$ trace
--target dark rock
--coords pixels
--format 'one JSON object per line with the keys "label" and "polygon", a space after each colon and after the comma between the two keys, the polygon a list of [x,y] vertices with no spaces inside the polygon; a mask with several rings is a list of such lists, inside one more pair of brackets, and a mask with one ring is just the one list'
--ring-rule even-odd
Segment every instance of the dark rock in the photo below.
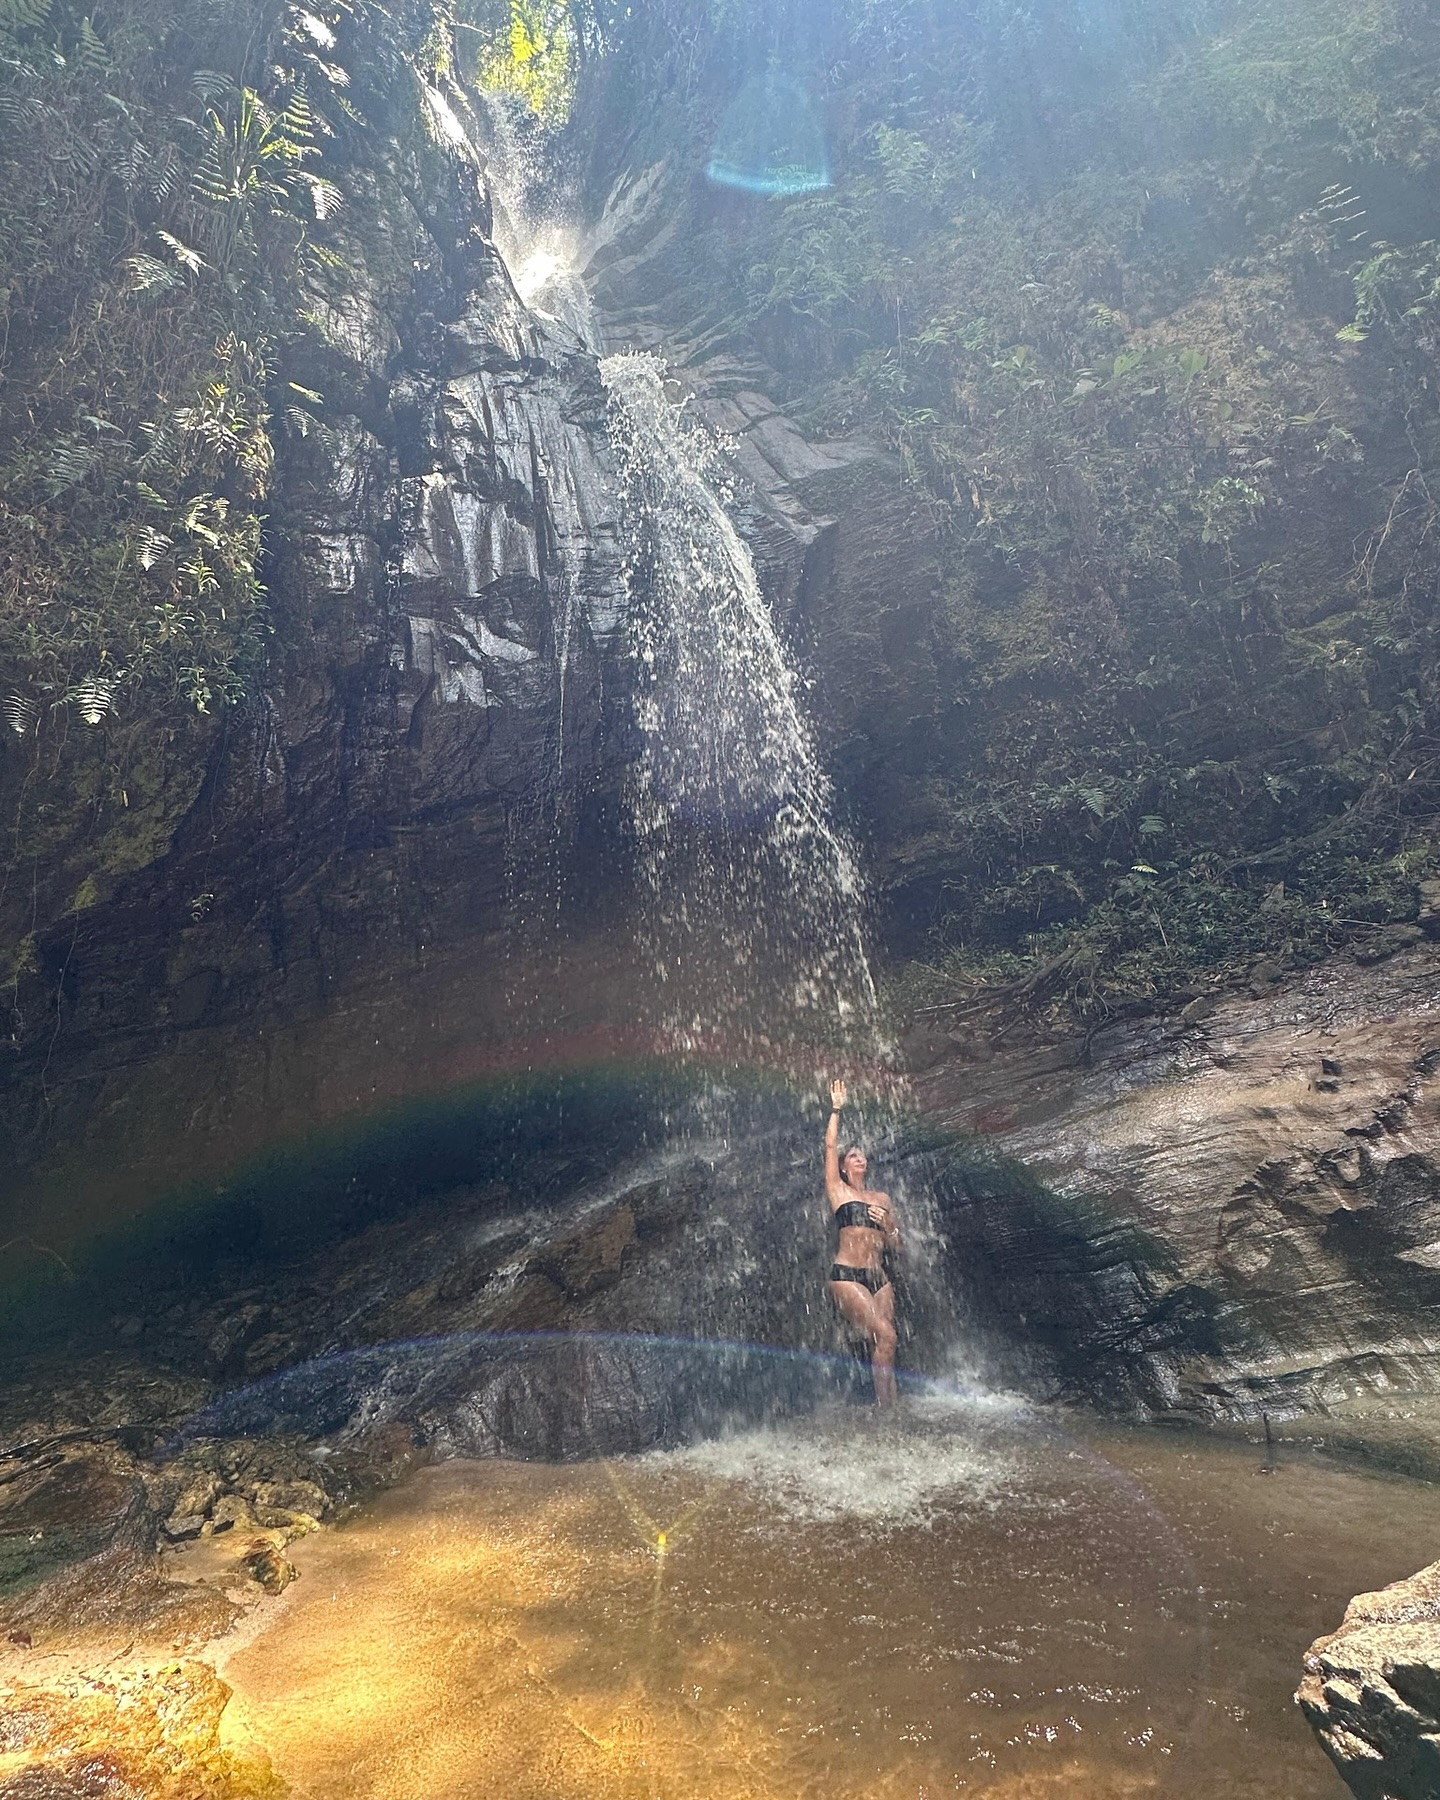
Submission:
{"label": "dark rock", "polygon": [[1285,970],[1282,963],[1268,960],[1263,960],[1252,967],[1250,974],[1249,992],[1253,998],[1262,998],[1285,978]]}
{"label": "dark rock", "polygon": [[497,1330],[521,1332],[559,1328],[567,1319],[567,1296],[563,1288],[548,1276],[538,1271],[531,1271],[519,1277],[500,1303],[489,1323]]}
{"label": "dark rock", "polygon": [[205,968],[192,973],[179,982],[171,991],[169,1003],[170,1022],[181,1029],[199,1024],[209,1010],[219,991],[223,978],[219,968]]}
{"label": "dark rock", "polygon": [[143,1485],[122,1457],[112,1456],[103,1447],[80,1444],[21,1466],[0,1490],[0,1568],[7,1591],[23,1593],[69,1567],[106,1550],[125,1532],[132,1512],[144,1499]]}
{"label": "dark rock", "polygon": [[629,1205],[622,1205],[593,1224],[551,1246],[542,1267],[553,1276],[571,1299],[585,1299],[620,1280],[626,1254],[638,1243],[635,1213]]}
{"label": "dark rock", "polygon": [[167,1538],[176,1541],[198,1536],[209,1518],[212,1506],[221,1493],[221,1483],[213,1473],[201,1472],[192,1477],[174,1502],[171,1511],[164,1521],[162,1528]]}
{"label": "dark rock", "polygon": [[271,1309],[264,1304],[252,1302],[227,1315],[211,1333],[206,1345],[211,1372],[218,1378],[232,1377],[242,1371],[247,1348],[264,1330],[272,1318]]}
{"label": "dark rock", "polygon": [[298,1572],[288,1558],[273,1544],[264,1540],[256,1540],[240,1560],[241,1566],[249,1577],[260,1585],[267,1593],[276,1594],[282,1592],[297,1578]]}
{"label": "dark rock", "polygon": [[303,1353],[300,1339],[289,1331],[271,1331],[244,1344],[237,1371],[232,1357],[226,1366],[226,1372],[242,1374],[246,1379],[255,1379],[299,1359]]}
{"label": "dark rock", "polygon": [[899,1048],[907,1069],[913,1072],[921,1072],[936,1065],[947,1052],[951,1042],[949,1035],[941,1027],[931,1024],[917,1024],[910,1027],[900,1038]]}
{"label": "dark rock", "polygon": [[1424,940],[1427,932],[1418,924],[1399,924],[1384,928],[1356,945],[1353,952],[1356,961],[1362,965],[1370,965],[1387,959]]}
{"label": "dark rock", "polygon": [[[1219,998],[1202,1034],[1175,1035],[1162,1020],[1120,1026],[1095,1036],[1087,1065],[1056,1069],[1025,1046],[1004,1050],[984,1070],[958,1058],[916,1084],[927,1111],[941,1123],[984,1133],[996,1161],[993,1201],[963,1205],[982,1236],[988,1289],[1033,1323],[1054,1244],[1079,1230],[1082,1267],[1131,1234],[1136,1274],[1116,1296],[1115,1336],[1087,1315],[1088,1296],[1045,1295],[1070,1344],[1139,1343],[1169,1293],[1201,1297],[1203,1318],[1151,1358],[1141,1389],[1206,1412],[1319,1409],[1359,1389],[1388,1391],[1436,1381],[1440,1366],[1427,1351],[1440,1294],[1440,1095],[1435,1072],[1440,965],[1427,942],[1370,967],[1338,961],[1291,977],[1259,999]],[[1005,1157],[1022,1167],[1005,1178]]]}
{"label": "dark rock", "polygon": [[519,1230],[502,1234],[484,1241],[473,1250],[461,1249],[438,1284],[436,1292],[438,1300],[448,1303],[470,1300],[480,1293],[499,1271],[527,1246],[530,1240],[529,1233]]}
{"label": "dark rock", "polygon": [[[55,922],[17,921],[15,938],[39,930],[38,963],[55,953],[65,995],[13,1018],[15,1052],[3,1102],[8,1145],[0,1240],[25,1236],[47,1245],[152,1199],[159,1188],[216,1176],[261,1145],[351,1114],[355,1094],[390,1089],[397,1069],[412,1091],[433,1091],[456,1080],[455,1061],[505,1037],[504,938],[522,959],[532,947],[515,915],[516,820],[563,789],[599,809],[628,758],[613,726],[629,682],[616,646],[626,602],[598,361],[563,326],[524,307],[483,230],[489,207],[480,152],[460,134],[432,146],[422,184],[393,170],[378,272],[366,269],[364,231],[352,239],[345,323],[327,354],[324,430],[282,450],[267,535],[267,589],[274,628],[264,687],[210,736],[144,866],[133,863],[88,909]],[[242,1350],[232,1329],[215,1348],[215,1373],[230,1379]],[[567,969],[545,1005],[574,1004],[576,983]],[[395,290],[396,270],[413,271],[413,291]],[[435,994],[448,995],[452,1019],[439,1020]]]}
{"label": "dark rock", "polygon": [[132,1482],[124,1511],[110,1522],[106,1546],[52,1573],[10,1608],[10,1616],[20,1626],[56,1639],[87,1630],[123,1631],[139,1642],[163,1643],[202,1642],[227,1629],[236,1615],[235,1608],[216,1590],[169,1581],[154,1552],[161,1535],[164,1500],[137,1477]]}

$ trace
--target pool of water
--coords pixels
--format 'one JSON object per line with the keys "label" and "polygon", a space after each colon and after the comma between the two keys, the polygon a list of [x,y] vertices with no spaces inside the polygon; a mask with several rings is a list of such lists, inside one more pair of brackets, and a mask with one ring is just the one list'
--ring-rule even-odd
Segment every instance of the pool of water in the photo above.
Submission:
{"label": "pool of water", "polygon": [[1290,1700],[1308,1641],[1337,1623],[1348,1598],[1433,1560],[1440,1514],[1434,1487],[1298,1458],[1268,1467],[1260,1450],[1190,1434],[1108,1428],[993,1400],[913,1400],[891,1418],[847,1406],[682,1451],[568,1466],[459,1461],[428,1469],[348,1524],[292,1548],[302,1578],[220,1656],[235,1693],[225,1727],[236,1741],[262,1745],[297,1795],[320,1800],[480,1800],[892,1800],[964,1793],[1087,1800],[1133,1795],[1339,1800],[1345,1793]]}

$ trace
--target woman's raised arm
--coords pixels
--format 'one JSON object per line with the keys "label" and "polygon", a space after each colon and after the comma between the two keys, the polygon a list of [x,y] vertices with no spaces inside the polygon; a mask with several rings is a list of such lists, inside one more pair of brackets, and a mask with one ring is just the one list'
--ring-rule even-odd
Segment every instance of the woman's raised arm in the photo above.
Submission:
{"label": "woman's raised arm", "polygon": [[824,1161],[826,1192],[833,1205],[843,1203],[847,1190],[840,1171],[838,1146],[839,1138],[840,1112],[847,1103],[847,1091],[843,1080],[835,1079],[831,1085],[832,1108],[826,1127],[824,1139]]}

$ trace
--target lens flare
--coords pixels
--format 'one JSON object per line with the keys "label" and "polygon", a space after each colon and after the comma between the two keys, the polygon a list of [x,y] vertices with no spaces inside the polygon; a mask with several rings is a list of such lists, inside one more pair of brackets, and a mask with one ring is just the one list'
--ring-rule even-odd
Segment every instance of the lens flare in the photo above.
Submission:
{"label": "lens flare", "polygon": [[758,194],[789,195],[826,189],[832,181],[824,128],[804,83],[774,68],[747,81],[723,115],[715,136],[706,173],[712,182]]}

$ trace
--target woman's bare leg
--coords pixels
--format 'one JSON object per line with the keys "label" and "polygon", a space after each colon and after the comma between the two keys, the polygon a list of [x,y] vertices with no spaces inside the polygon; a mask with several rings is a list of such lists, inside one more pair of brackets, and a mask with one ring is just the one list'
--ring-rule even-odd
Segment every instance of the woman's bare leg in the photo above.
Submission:
{"label": "woman's bare leg", "polygon": [[858,1283],[832,1280],[829,1286],[838,1308],[847,1321],[865,1333],[871,1343],[871,1365],[877,1403],[888,1406],[897,1398],[894,1364],[897,1341],[893,1311],[893,1286],[887,1285],[874,1295]]}
{"label": "woman's bare leg", "polygon": [[877,1402],[881,1405],[891,1405],[899,1398],[895,1370],[895,1361],[898,1339],[894,1317],[894,1284],[887,1284],[873,1298],[875,1324],[872,1339],[872,1370]]}

